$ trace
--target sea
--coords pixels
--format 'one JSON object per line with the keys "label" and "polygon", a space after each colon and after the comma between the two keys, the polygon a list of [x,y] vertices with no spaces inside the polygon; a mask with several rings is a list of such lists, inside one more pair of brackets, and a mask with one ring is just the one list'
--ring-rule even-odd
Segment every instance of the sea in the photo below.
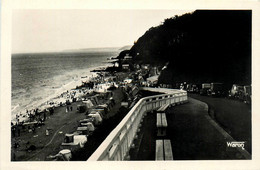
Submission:
{"label": "sea", "polygon": [[82,52],[38,53],[16,54],[12,54],[11,66],[12,86],[11,96],[12,114],[12,120],[14,120],[16,114],[24,114],[27,108],[29,110],[34,109],[45,103],[49,100],[58,96],[62,93],[74,88],[82,83],[82,78],[89,77],[93,74],[91,71],[100,67],[105,67],[109,65],[107,58],[115,57],[119,54],[118,50],[110,50],[108,51],[92,51]]}

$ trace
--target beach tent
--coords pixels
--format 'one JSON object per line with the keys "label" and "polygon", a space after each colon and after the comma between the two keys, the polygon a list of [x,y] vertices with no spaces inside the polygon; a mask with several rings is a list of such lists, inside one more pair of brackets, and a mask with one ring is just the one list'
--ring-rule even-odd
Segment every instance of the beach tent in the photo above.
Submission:
{"label": "beach tent", "polygon": [[62,150],[57,154],[62,157],[64,161],[70,161],[72,157],[71,151],[68,149],[64,149]]}
{"label": "beach tent", "polygon": [[103,105],[98,105],[99,108],[104,108],[104,109],[106,113],[106,114],[110,111],[107,104],[101,104]]}
{"label": "beach tent", "polygon": [[65,143],[70,143],[74,142],[74,134],[65,134]]}
{"label": "beach tent", "polygon": [[90,108],[94,106],[92,102],[90,102],[92,101],[88,99],[88,100],[82,102],[86,105],[87,108]]}
{"label": "beach tent", "polygon": [[[75,146],[79,145],[81,148],[84,147],[85,143],[87,143],[87,136],[85,135],[68,134],[67,134],[65,136],[65,142],[60,145],[65,146]],[[77,134],[84,134],[87,128],[88,127],[85,127],[80,129],[77,131],[81,131]]]}
{"label": "beach tent", "polygon": [[97,125],[101,124],[102,122],[102,118],[98,112],[95,113],[93,114],[94,113],[87,115],[94,118],[94,124]]}
{"label": "beach tent", "polygon": [[87,128],[89,132],[93,132],[95,129],[94,125],[92,124],[94,123],[89,122],[85,123],[81,123],[82,127],[78,127],[77,132],[79,128],[80,129]]}
{"label": "beach tent", "polygon": [[103,109],[105,113],[105,115],[108,114],[109,111],[106,105],[99,105],[95,107],[97,108],[95,109]]}
{"label": "beach tent", "polygon": [[[97,109],[91,109],[87,117],[90,117],[91,114],[96,114],[97,113],[101,114],[100,113]],[[102,115],[101,116],[102,118]]]}
{"label": "beach tent", "polygon": [[95,109],[91,109],[90,114],[95,114],[97,111],[99,113],[103,120],[105,117],[105,110],[102,108],[93,108]]}
{"label": "beach tent", "polygon": [[82,123],[93,122],[94,120],[94,118],[90,117],[89,118],[80,120],[79,123],[81,124]]}
{"label": "beach tent", "polygon": [[88,135],[89,131],[90,131],[88,127],[86,126],[81,126],[83,127],[78,127],[77,130],[78,134],[83,135]]}
{"label": "beach tent", "polygon": [[82,148],[83,148],[87,141],[87,136],[85,135],[75,135],[74,138],[74,143],[77,144]]}

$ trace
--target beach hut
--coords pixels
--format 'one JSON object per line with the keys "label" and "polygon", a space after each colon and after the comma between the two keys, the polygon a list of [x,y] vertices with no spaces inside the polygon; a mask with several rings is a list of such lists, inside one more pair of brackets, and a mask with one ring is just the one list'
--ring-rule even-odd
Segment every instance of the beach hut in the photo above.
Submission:
{"label": "beach hut", "polygon": [[65,134],[65,143],[70,143],[74,142],[74,134]]}
{"label": "beach hut", "polygon": [[[76,132],[80,135],[88,135],[90,130],[89,131],[88,126],[80,126],[82,127],[78,127]],[[92,123],[91,122],[91,124],[92,124]],[[93,131],[94,131],[94,130],[93,129]]]}
{"label": "beach hut", "polygon": [[55,155],[51,155],[46,158],[48,159],[58,161],[70,161],[72,157],[71,150],[69,149],[61,149],[63,150],[59,151],[59,153]]}
{"label": "beach hut", "polygon": [[94,106],[92,102],[90,102],[92,101],[88,99],[88,100],[82,102],[86,105],[87,108],[90,108]]}
{"label": "beach hut", "polygon": [[87,135],[82,135],[78,133],[74,133],[76,134],[69,134],[71,138],[71,136],[73,136],[72,139],[72,141],[66,141],[66,137],[65,139],[65,142],[62,143],[61,146],[62,149],[67,149],[71,150],[72,153],[80,149],[81,148],[83,148],[87,142]]}
{"label": "beach hut", "polygon": [[83,119],[79,121],[80,125],[82,123],[93,122],[94,120],[94,118],[90,117],[89,118]]}
{"label": "beach hut", "polygon": [[87,115],[89,116],[93,118],[94,118],[94,124],[96,125],[100,125],[102,122],[102,118],[98,112],[96,112],[93,114],[94,113]]}
{"label": "beach hut", "polygon": [[93,117],[89,117],[91,118],[85,119],[88,121],[80,122],[79,127],[84,126],[86,126],[86,123],[90,122],[93,123],[95,121]]}
{"label": "beach hut", "polygon": [[95,114],[97,111],[99,113],[103,120],[104,118],[105,120],[105,114],[106,116],[104,109],[102,108],[93,108],[95,109],[91,109],[90,114],[93,113],[91,114]]}
{"label": "beach hut", "polygon": [[64,161],[70,161],[72,157],[71,151],[68,149],[64,149],[62,150],[57,154],[61,157],[62,157]]}
{"label": "beach hut", "polygon": [[98,105],[97,109],[98,108],[103,108],[105,110],[105,114],[109,114],[107,113],[111,110],[109,109],[107,104],[101,104],[103,105]]}
{"label": "beach hut", "polygon": [[[81,123],[82,127],[78,127],[79,131],[81,129],[87,128],[89,132],[93,132],[95,129],[94,125],[92,124],[94,123],[88,122],[86,123]],[[77,131],[78,131],[78,130],[77,129]]]}
{"label": "beach hut", "polygon": [[81,149],[82,148],[83,148],[87,142],[87,136],[85,135],[75,135],[74,138],[74,143],[79,145]]}

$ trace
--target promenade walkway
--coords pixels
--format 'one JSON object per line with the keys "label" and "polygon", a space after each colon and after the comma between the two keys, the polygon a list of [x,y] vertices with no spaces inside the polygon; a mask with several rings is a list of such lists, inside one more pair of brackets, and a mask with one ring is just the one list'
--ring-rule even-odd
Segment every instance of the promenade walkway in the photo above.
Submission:
{"label": "promenade walkway", "polygon": [[[208,112],[208,106],[204,103],[199,101],[192,98],[188,98],[189,102],[183,105],[180,105],[173,107],[166,112],[167,121],[168,123],[167,134],[166,139],[170,139],[172,147],[174,160],[222,160],[245,159],[251,159],[251,155],[245,150],[238,148],[227,147],[227,142],[231,142],[235,140],[227,133],[214,121],[209,117]],[[139,133],[138,134],[138,138],[134,142],[136,147],[130,150],[130,160],[155,160],[155,142],[157,138],[156,135],[156,113],[148,113],[143,122]]]}

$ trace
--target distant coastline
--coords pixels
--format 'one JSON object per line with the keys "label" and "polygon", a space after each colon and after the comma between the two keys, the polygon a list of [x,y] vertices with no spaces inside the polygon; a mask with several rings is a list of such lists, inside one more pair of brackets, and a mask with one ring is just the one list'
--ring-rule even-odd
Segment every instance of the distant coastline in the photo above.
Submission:
{"label": "distant coastline", "polygon": [[127,46],[119,47],[101,47],[91,48],[75,49],[67,49],[59,51],[51,51],[29,52],[12,52],[11,55],[28,54],[47,54],[64,53],[83,53],[87,52],[87,53],[110,52],[117,51],[121,52],[120,51],[129,49],[133,46],[131,45],[125,45]]}

